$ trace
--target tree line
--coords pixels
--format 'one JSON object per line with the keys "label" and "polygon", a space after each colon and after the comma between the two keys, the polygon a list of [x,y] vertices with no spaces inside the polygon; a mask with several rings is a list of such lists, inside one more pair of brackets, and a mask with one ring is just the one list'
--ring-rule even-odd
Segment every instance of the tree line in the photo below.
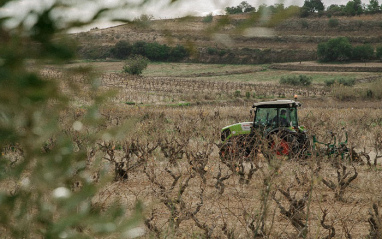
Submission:
{"label": "tree line", "polygon": [[374,14],[382,12],[382,4],[379,4],[378,0],[369,0],[369,4],[362,4],[360,0],[351,0],[345,5],[332,4],[326,7],[326,8],[321,0],[305,0],[302,7],[296,6],[290,6],[285,8],[284,4],[280,3],[273,5],[268,6],[265,4],[260,5],[257,9],[251,5],[246,1],[241,2],[239,5],[225,8],[225,11],[227,15],[234,14],[249,13],[251,12],[264,13],[264,12],[272,14],[279,13],[282,11],[290,9],[298,9],[299,15],[301,17],[307,17],[314,14],[331,16],[353,16],[363,14]]}
{"label": "tree line", "polygon": [[173,47],[168,46],[165,44],[160,44],[156,42],[150,43],[142,41],[138,41],[132,44],[127,41],[122,40],[118,42],[110,49],[110,53],[112,57],[119,59],[126,59],[132,56],[136,55],[140,55],[145,57],[152,61],[179,61],[188,56],[189,56],[189,52],[184,46],[180,45]]}
{"label": "tree line", "polygon": [[325,62],[340,61],[364,61],[371,60],[375,58],[382,59],[382,46],[380,46],[375,49],[372,45],[368,44],[358,45],[353,47],[350,42],[348,38],[344,37],[337,37],[339,38],[334,38],[322,43],[318,44],[317,50],[317,54],[319,61]]}

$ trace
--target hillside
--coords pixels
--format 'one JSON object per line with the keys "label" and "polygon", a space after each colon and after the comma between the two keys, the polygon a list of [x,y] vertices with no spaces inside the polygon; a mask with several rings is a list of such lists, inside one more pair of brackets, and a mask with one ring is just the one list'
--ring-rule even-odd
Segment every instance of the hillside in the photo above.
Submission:
{"label": "hillside", "polygon": [[351,17],[335,17],[331,18],[323,17],[298,18],[294,17],[283,19],[271,24],[253,17],[249,14],[240,14],[242,15],[214,16],[211,22],[205,22],[204,17],[192,17],[176,19],[155,20],[131,23],[105,29],[94,29],[88,32],[78,33],[73,35],[80,43],[80,53],[84,54],[90,51],[105,52],[119,41],[124,40],[132,43],[137,41],[154,42],[171,46],[182,45],[188,48],[193,53],[189,61],[220,63],[264,63],[294,61],[316,60],[317,44],[333,37],[344,36],[348,37],[353,45],[369,43],[376,47],[382,40],[382,14],[366,15]]}

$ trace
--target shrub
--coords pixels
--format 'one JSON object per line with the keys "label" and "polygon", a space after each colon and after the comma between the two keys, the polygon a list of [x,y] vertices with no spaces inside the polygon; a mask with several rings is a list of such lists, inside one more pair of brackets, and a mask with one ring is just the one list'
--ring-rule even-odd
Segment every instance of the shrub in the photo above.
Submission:
{"label": "shrub", "polygon": [[308,86],[311,85],[312,81],[312,78],[305,75],[300,75],[299,77],[299,81],[300,85],[304,86]]}
{"label": "shrub", "polygon": [[188,56],[189,56],[189,54],[185,47],[180,45],[177,45],[177,46],[171,49],[170,54],[170,58],[168,58],[172,61],[178,61]]}
{"label": "shrub", "polygon": [[332,28],[337,27],[339,24],[339,20],[337,19],[329,19],[328,26]]}
{"label": "shrub", "polygon": [[218,53],[219,56],[221,57],[227,54],[228,52],[229,54],[229,51],[225,49],[221,49]]}
{"label": "shrub", "polygon": [[355,85],[356,81],[355,79],[339,78],[341,79],[333,80],[335,79],[325,80],[324,82],[326,86],[330,87],[336,84],[337,85],[341,85],[350,87]]}
{"label": "shrub", "polygon": [[149,27],[150,24],[152,19],[153,19],[153,16],[149,15],[143,14],[138,18],[135,18],[133,21],[134,25],[141,28],[145,28]]}
{"label": "shrub", "polygon": [[234,93],[234,97],[241,97],[241,91],[240,90],[236,90]]}
{"label": "shrub", "polygon": [[337,80],[338,84],[346,86],[349,86],[350,87],[355,85],[356,81],[355,79],[349,79],[341,78]]}
{"label": "shrub", "polygon": [[346,37],[339,37],[337,38],[331,39],[327,42],[322,43],[318,44],[317,55],[318,53],[318,59],[325,62],[332,61],[346,61],[351,59],[352,55],[352,51],[353,49],[349,41]]}
{"label": "shrub", "polygon": [[110,48],[102,46],[92,45],[88,45],[86,46],[80,47],[78,50],[78,54],[81,58],[88,59],[93,59],[91,60],[100,59],[105,59],[108,57],[110,57]]}
{"label": "shrub", "polygon": [[325,80],[324,82],[326,86],[331,87],[333,84],[334,86],[335,80],[333,79],[329,79],[331,80]]}
{"label": "shrub", "polygon": [[303,29],[308,29],[309,27],[309,23],[305,20],[301,20],[301,25]]}
{"label": "shrub", "polygon": [[207,49],[207,53],[210,55],[214,55],[218,54],[218,50],[216,48],[208,47]]}
{"label": "shrub", "polygon": [[132,49],[131,54],[134,55],[138,55],[145,56],[146,52],[146,47],[147,43],[143,41],[138,41],[136,42],[132,45]]}
{"label": "shrub", "polygon": [[360,94],[360,95],[362,99],[374,99],[381,100],[382,98],[382,80],[377,80],[369,85],[365,90],[364,88]]}
{"label": "shrub", "polygon": [[146,43],[146,45],[144,47],[144,52],[145,52],[144,56],[153,61],[165,61],[169,59],[170,53],[171,48],[166,45],[162,45],[158,43],[154,42],[156,43]]}
{"label": "shrub", "polygon": [[337,99],[342,101],[346,101],[353,100],[357,98],[357,92],[355,92],[353,88],[341,85],[337,85],[332,88],[332,96]]}
{"label": "shrub", "polygon": [[202,19],[202,22],[207,23],[209,23],[213,21],[213,16],[211,12],[210,14],[209,14]]}
{"label": "shrub", "polygon": [[128,42],[123,40],[118,42],[117,42],[113,48],[111,48],[110,53],[116,58],[121,59],[125,59],[131,54],[132,50],[132,45]]}
{"label": "shrub", "polygon": [[374,48],[369,44],[363,44],[365,45],[361,45],[354,47],[352,57],[352,59],[357,60],[369,60],[373,58],[374,54]]}
{"label": "shrub", "polygon": [[305,75],[299,75],[298,77],[296,76],[281,77],[280,81],[279,82],[280,84],[284,84],[296,86],[307,86],[311,85],[312,81],[312,78]]}
{"label": "shrub", "polygon": [[376,55],[377,59],[381,60],[382,62],[382,46],[378,46],[376,49]]}
{"label": "shrub", "polygon": [[292,76],[294,77],[281,77],[280,81],[278,82],[281,84],[296,85],[300,84],[299,83],[299,82],[296,76]]}
{"label": "shrub", "polygon": [[128,73],[132,75],[138,75],[142,74],[143,70],[147,68],[149,60],[145,57],[140,55],[135,55],[131,57],[130,57],[126,60],[125,64],[123,67],[123,72]]}

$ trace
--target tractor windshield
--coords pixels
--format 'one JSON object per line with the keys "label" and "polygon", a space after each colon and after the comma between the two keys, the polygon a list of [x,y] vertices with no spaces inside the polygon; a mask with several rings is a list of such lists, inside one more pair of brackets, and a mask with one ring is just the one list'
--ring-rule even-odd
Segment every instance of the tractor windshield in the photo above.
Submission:
{"label": "tractor windshield", "polygon": [[272,126],[272,125],[276,126],[276,121],[272,120],[276,117],[277,119],[277,109],[273,108],[257,108],[254,123],[255,127],[258,126]]}
{"label": "tractor windshield", "polygon": [[254,126],[257,127],[261,126],[272,127],[281,127],[298,126],[297,117],[297,109],[295,108],[257,108],[255,117],[254,122]]}

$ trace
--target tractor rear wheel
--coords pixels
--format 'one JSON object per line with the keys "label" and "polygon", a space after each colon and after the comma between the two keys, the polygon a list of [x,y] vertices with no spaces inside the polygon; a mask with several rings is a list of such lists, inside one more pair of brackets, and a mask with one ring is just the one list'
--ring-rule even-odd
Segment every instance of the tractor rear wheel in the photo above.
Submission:
{"label": "tractor rear wheel", "polygon": [[270,136],[269,139],[269,154],[277,155],[282,156],[287,156],[291,159],[294,158],[299,157],[305,154],[306,148],[306,147],[303,143],[298,141],[298,136],[291,133],[286,133],[282,134],[275,134]]}
{"label": "tractor rear wheel", "polygon": [[279,142],[273,141],[271,143],[271,150],[277,154],[275,155],[285,155],[283,156],[289,155],[290,151],[291,150],[288,142],[284,139],[280,139]]}

